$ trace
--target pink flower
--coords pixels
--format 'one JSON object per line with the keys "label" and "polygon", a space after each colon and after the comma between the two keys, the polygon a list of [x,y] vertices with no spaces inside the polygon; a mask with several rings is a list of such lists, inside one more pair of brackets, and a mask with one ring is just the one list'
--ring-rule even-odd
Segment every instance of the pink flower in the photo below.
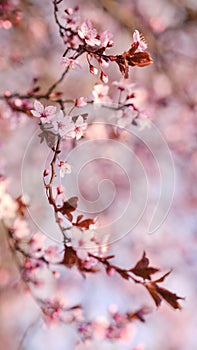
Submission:
{"label": "pink flower", "polygon": [[65,116],[62,110],[56,115],[56,116],[54,120],[53,119],[52,124],[53,126],[55,131],[58,132],[61,137],[65,136],[74,129],[74,124],[71,117],[69,116]]}
{"label": "pink flower", "polygon": [[84,97],[79,97],[81,98],[77,98],[75,102],[75,106],[78,107],[83,107],[87,105],[87,99]]}
{"label": "pink flower", "polygon": [[80,259],[85,260],[89,258],[88,255],[88,251],[94,250],[98,251],[98,243],[97,243],[95,238],[95,234],[94,230],[85,230],[83,231],[76,227],[73,227],[70,232],[71,232],[71,244],[74,249],[76,249],[77,255]]}
{"label": "pink flower", "polygon": [[72,138],[76,138],[76,140],[79,140],[83,135],[84,129],[85,131],[87,127],[87,123],[85,121],[84,123],[84,118],[82,116],[78,116],[78,117],[74,125],[70,131],[68,132],[68,136],[70,136]]}
{"label": "pink flower", "polygon": [[34,234],[31,238],[29,242],[29,246],[32,253],[41,251],[43,247],[43,243],[45,239],[45,236],[39,232],[38,232]]}
{"label": "pink flower", "polygon": [[18,218],[16,218],[15,222],[14,220],[13,229],[14,235],[16,238],[20,240],[21,239],[29,235],[30,232],[29,231],[28,225],[26,221]]}
{"label": "pink flower", "polygon": [[110,39],[113,37],[112,33],[109,32],[109,31],[105,31],[100,34],[100,38],[101,46],[104,47],[109,47],[113,46],[114,42]]}
{"label": "pink flower", "polygon": [[15,217],[18,206],[16,202],[12,198],[9,194],[5,193],[0,199],[0,219],[11,219]]}
{"label": "pink flower", "polygon": [[135,84],[129,84],[123,81],[115,81],[111,84],[118,88],[121,91],[125,91],[129,94],[131,94],[133,91],[133,87],[134,89]]}
{"label": "pink flower", "polygon": [[133,120],[137,115],[137,113],[132,107],[128,107],[127,109],[122,112],[121,113],[119,117],[118,116],[118,120],[117,124],[119,128],[127,128],[125,127],[130,126]]}
{"label": "pink flower", "polygon": [[44,315],[46,325],[51,325],[56,324],[62,321],[62,315],[64,307],[64,305],[60,301],[56,299],[57,300],[46,300],[43,305],[42,307],[42,311]]}
{"label": "pink flower", "polygon": [[101,81],[105,84],[107,84],[109,79],[108,80],[108,75],[102,71],[101,72],[100,77]]}
{"label": "pink flower", "polygon": [[60,177],[63,178],[65,174],[70,174],[72,170],[71,171],[71,167],[69,163],[68,162],[60,161],[60,163],[58,165],[60,169]]}
{"label": "pink flower", "polygon": [[109,86],[101,84],[95,84],[94,88],[92,92],[94,103],[107,103],[111,102],[111,100],[109,96],[108,97]]}
{"label": "pink flower", "polygon": [[96,29],[94,28],[93,27],[92,23],[88,20],[84,22],[83,22],[81,26],[78,30],[78,34],[80,38],[84,40],[87,45],[92,46],[100,46],[101,43],[99,39],[98,40],[98,35]]}
{"label": "pink flower", "polygon": [[133,40],[134,42],[138,42],[139,43],[138,50],[139,51],[145,51],[147,49],[147,45],[144,38],[143,37],[139,32],[138,30],[135,30],[133,34]]}
{"label": "pink flower", "polygon": [[145,129],[146,128],[151,128],[151,121],[147,115],[144,113],[142,112],[141,111],[137,120],[137,122],[139,125],[139,130],[141,131]]}
{"label": "pink flower", "polygon": [[87,123],[85,122],[84,121],[83,117],[81,116],[79,116],[76,121],[75,124],[75,129],[74,129],[76,140],[78,140],[83,136],[83,132],[85,131],[87,127]]}
{"label": "pink flower", "polygon": [[34,117],[40,118],[40,121],[43,123],[41,124],[50,123],[52,119],[53,120],[56,115],[56,107],[54,106],[49,106],[45,107],[37,100],[35,100],[34,104],[34,108],[35,109],[31,110],[31,114],[32,113]]}
{"label": "pink flower", "polygon": [[89,69],[91,74],[96,75],[98,74],[98,69],[94,66],[90,64],[89,65]]}
{"label": "pink flower", "polygon": [[80,64],[78,63],[76,59],[66,57],[62,57],[61,61],[62,62],[60,63],[65,65],[65,67],[70,67],[68,68],[74,69],[78,67],[79,68],[81,68]]}
{"label": "pink flower", "polygon": [[44,255],[45,259],[50,262],[52,263],[56,263],[61,261],[62,257],[62,253],[60,251],[60,247],[56,245],[57,246],[53,245],[55,246],[50,246],[45,250]]}

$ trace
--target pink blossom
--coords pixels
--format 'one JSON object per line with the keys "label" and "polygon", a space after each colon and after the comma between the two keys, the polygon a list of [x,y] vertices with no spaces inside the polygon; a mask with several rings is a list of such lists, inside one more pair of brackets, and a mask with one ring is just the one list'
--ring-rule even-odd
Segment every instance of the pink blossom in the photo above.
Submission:
{"label": "pink blossom", "polygon": [[107,59],[99,58],[98,60],[100,67],[104,68],[108,68],[109,66],[109,61],[105,60]]}
{"label": "pink blossom", "polygon": [[95,84],[92,92],[94,103],[107,103],[111,102],[111,100],[109,96],[108,97],[109,86],[101,84]]}
{"label": "pink blossom", "polygon": [[71,171],[71,167],[69,163],[68,162],[60,161],[58,165],[60,169],[60,177],[63,178],[65,174],[70,174],[72,170]]}
{"label": "pink blossom", "polygon": [[102,71],[101,70],[100,78],[103,83],[107,84],[109,79],[108,80],[108,75]]}
{"label": "pink blossom", "polygon": [[87,127],[87,123],[85,121],[84,123],[84,118],[82,116],[78,116],[77,120],[76,121],[72,127],[72,131],[71,129],[68,133],[68,137],[69,136],[72,138],[76,138],[76,140],[78,140],[83,136],[83,132],[85,131]]}
{"label": "pink blossom", "polygon": [[41,251],[43,247],[43,243],[45,239],[45,236],[39,232],[38,232],[34,234],[31,238],[29,242],[29,245],[31,252],[36,252]]}
{"label": "pink blossom", "polygon": [[61,62],[61,64],[65,65],[65,67],[70,67],[68,68],[74,69],[78,67],[78,68],[82,68],[81,67],[77,60],[72,58],[64,57],[62,57]]}
{"label": "pink blossom", "polygon": [[89,65],[89,69],[91,74],[96,75],[98,74],[98,69],[94,66],[90,64]]}
{"label": "pink blossom", "polygon": [[75,102],[75,106],[81,108],[79,107],[83,107],[87,105],[87,99],[84,97],[79,97],[81,98],[77,98]]}
{"label": "pink blossom", "polygon": [[131,94],[133,91],[133,87],[134,89],[135,84],[129,84],[124,81],[114,81],[112,84],[116,87],[121,91],[125,91],[129,94]]}
{"label": "pink blossom", "polygon": [[80,259],[84,260],[88,259],[88,251],[95,250],[97,251],[98,249],[98,244],[96,241],[95,237],[94,230],[87,230],[83,231],[76,227],[73,227],[70,232],[71,232],[71,244],[74,249],[76,249],[77,254]]}
{"label": "pink blossom", "polygon": [[85,122],[84,121],[83,117],[81,116],[79,116],[76,121],[75,124],[75,131],[74,129],[76,140],[78,140],[83,136],[83,132],[85,131],[87,127],[87,123]]}
{"label": "pink blossom", "polygon": [[140,34],[138,30],[135,30],[133,34],[133,40],[134,42],[138,42],[139,46],[138,47],[138,51],[145,51],[147,49],[147,45],[145,41],[143,40],[141,35]]}
{"label": "pink blossom", "polygon": [[109,47],[113,46],[114,42],[110,39],[113,37],[112,33],[109,32],[109,31],[105,31],[101,33],[100,36],[100,42],[102,47]]}
{"label": "pink blossom", "polygon": [[5,193],[0,199],[0,219],[11,219],[15,217],[18,206],[16,202],[12,198],[9,194]]}
{"label": "pink blossom", "polygon": [[69,8],[68,7],[65,11],[66,15],[65,17],[66,21],[69,26],[74,32],[77,31],[78,24],[79,20],[79,16],[77,15],[78,9],[78,7],[73,8],[75,9]]}
{"label": "pink blossom", "polygon": [[46,300],[43,306],[42,307],[42,311],[44,315],[46,325],[51,325],[56,324],[62,321],[62,316],[64,305],[58,300]]}
{"label": "pink blossom", "polygon": [[44,252],[44,256],[46,260],[52,263],[56,263],[61,261],[62,258],[62,254],[60,250],[60,247],[56,245],[57,246],[53,245],[55,246],[49,246]]}
{"label": "pink blossom", "polygon": [[71,117],[69,116],[64,115],[63,111],[61,110],[56,116],[54,120],[53,119],[52,124],[53,126],[55,131],[58,132],[61,137],[65,136],[74,129],[74,124]]}
{"label": "pink blossom", "polygon": [[32,113],[34,117],[40,118],[40,121],[43,123],[41,124],[49,123],[55,118],[56,114],[56,107],[54,106],[49,106],[45,107],[37,100],[35,100],[34,104],[34,108],[35,109],[31,110],[31,114]]}
{"label": "pink blossom", "polygon": [[137,115],[137,113],[132,107],[128,107],[127,109],[122,112],[121,110],[119,117],[118,115],[118,119],[117,123],[118,127],[123,128],[127,128],[125,127],[130,126],[133,120]]}
{"label": "pink blossom", "polygon": [[81,26],[78,30],[78,34],[80,38],[84,40],[87,45],[92,46],[100,46],[101,43],[99,39],[98,40],[98,35],[96,30],[93,26],[91,22],[92,21],[86,20],[88,21],[83,22]]}
{"label": "pink blossom", "polygon": [[145,129],[146,128],[151,128],[151,121],[147,115],[145,113],[141,112],[140,113],[137,121],[139,125],[139,130],[141,131]]}
{"label": "pink blossom", "polygon": [[26,221],[19,218],[16,218],[14,222],[13,226],[12,230],[13,228],[14,235],[17,239],[21,239],[29,235],[30,231],[29,230],[28,225]]}

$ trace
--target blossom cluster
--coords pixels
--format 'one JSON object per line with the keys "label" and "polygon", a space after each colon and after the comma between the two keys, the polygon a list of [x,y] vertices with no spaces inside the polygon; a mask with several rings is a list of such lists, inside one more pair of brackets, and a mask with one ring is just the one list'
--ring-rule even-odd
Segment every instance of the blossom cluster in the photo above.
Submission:
{"label": "blossom cluster", "polygon": [[34,109],[30,111],[32,113],[34,117],[39,118],[40,121],[42,125],[44,124],[48,124],[52,126],[54,131],[60,135],[61,137],[70,138],[76,138],[76,140],[78,140],[83,136],[83,132],[87,129],[87,124],[84,120],[84,119],[80,114],[77,118],[75,122],[73,121],[72,117],[68,115],[64,115],[64,113],[61,109],[58,113],[57,108],[54,106],[50,106],[44,107],[37,99],[34,103]]}
{"label": "blossom cluster", "polygon": [[[134,31],[133,36],[133,42],[129,50],[121,55],[110,55],[106,54],[106,49],[110,49],[114,44],[112,39],[113,35],[108,31],[98,33],[92,22],[89,20],[82,21],[78,15],[78,6],[73,9],[69,8],[65,9],[65,18],[66,24],[60,24],[59,20],[57,22],[62,37],[66,46],[66,49],[63,55],[62,62],[67,67],[73,68],[79,64],[76,59],[80,54],[86,53],[86,57],[90,73],[96,76],[100,71],[100,79],[104,84],[108,83],[108,75],[103,70],[108,67],[110,62],[116,62],[118,65],[121,72],[125,78],[128,78],[128,66],[136,66],[143,67],[153,63],[152,59],[148,52],[144,51],[147,49],[147,44],[142,34],[137,30]],[[70,51],[75,52],[70,55]],[[58,11],[57,6],[55,11]]]}

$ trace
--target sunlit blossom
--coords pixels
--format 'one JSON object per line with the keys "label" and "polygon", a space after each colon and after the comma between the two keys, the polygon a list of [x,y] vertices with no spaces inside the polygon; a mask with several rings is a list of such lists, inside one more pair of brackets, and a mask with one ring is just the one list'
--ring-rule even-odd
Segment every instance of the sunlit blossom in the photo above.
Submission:
{"label": "sunlit blossom", "polygon": [[138,42],[139,46],[138,47],[138,51],[145,51],[147,49],[147,45],[145,41],[143,40],[141,35],[140,34],[138,30],[135,30],[133,34],[133,40],[134,42]]}
{"label": "sunlit blossom", "polygon": [[55,106],[48,106],[44,107],[44,106],[40,101],[36,100],[35,99],[34,105],[34,109],[30,111],[34,117],[39,118],[42,123],[42,124],[49,123],[55,118],[56,114],[56,110],[57,110]]}

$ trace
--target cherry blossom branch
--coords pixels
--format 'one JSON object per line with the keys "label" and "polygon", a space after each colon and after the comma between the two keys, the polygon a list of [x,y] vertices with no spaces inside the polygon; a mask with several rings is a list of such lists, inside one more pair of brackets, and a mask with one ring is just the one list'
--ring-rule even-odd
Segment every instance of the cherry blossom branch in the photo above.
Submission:
{"label": "cherry blossom branch", "polygon": [[66,236],[65,232],[65,228],[61,225],[61,221],[58,215],[59,209],[56,204],[55,199],[53,196],[53,183],[56,176],[55,167],[57,158],[60,152],[60,145],[61,139],[59,135],[58,138],[56,146],[53,151],[54,151],[54,154],[52,160],[50,164],[51,168],[51,174],[50,179],[48,184],[47,185],[44,178],[45,176],[45,174],[43,174],[43,179],[46,190],[47,197],[50,205],[52,205],[54,212],[55,218],[58,225],[63,236],[65,244],[71,240]]}

